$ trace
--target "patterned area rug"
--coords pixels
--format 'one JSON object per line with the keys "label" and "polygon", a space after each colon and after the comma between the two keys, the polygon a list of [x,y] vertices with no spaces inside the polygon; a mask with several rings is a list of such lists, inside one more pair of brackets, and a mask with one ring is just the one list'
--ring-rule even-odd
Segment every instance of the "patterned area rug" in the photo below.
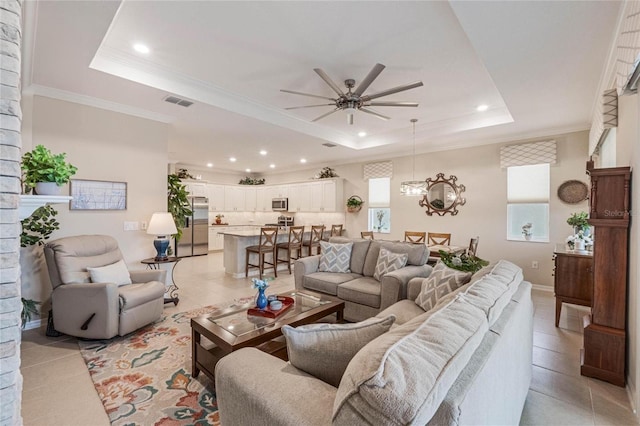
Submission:
{"label": "patterned area rug", "polygon": [[[190,319],[201,315],[214,313],[235,303],[231,302],[202,308],[192,311],[165,316],[157,322],[126,336],[100,341],[79,341],[80,350],[101,400],[112,425],[219,425],[219,419],[213,382],[202,372],[197,379],[191,378],[191,336]],[[254,297],[238,300],[235,304],[243,304],[252,302]]]}

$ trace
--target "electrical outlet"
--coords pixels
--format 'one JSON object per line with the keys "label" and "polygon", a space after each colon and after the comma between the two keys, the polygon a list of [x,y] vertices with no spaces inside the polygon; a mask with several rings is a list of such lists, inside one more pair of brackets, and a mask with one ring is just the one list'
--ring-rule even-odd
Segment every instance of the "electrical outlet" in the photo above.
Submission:
{"label": "electrical outlet", "polygon": [[141,221],[140,224],[140,229],[143,230],[147,230],[147,227],[148,225],[146,221]]}
{"label": "electrical outlet", "polygon": [[533,269],[537,269],[539,268],[539,264],[538,261],[532,261],[531,264],[531,268]]}

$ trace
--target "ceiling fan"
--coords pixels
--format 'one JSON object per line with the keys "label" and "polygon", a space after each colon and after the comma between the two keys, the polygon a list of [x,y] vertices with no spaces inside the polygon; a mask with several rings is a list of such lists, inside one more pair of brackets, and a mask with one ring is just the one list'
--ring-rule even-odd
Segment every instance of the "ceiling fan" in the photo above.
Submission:
{"label": "ceiling fan", "polygon": [[391,118],[371,110],[369,106],[417,107],[419,103],[411,102],[399,102],[395,101],[379,102],[372,101],[375,99],[422,86],[423,82],[419,81],[405,85],[399,86],[380,92],[368,95],[362,95],[374,80],[375,80],[385,67],[383,64],[377,63],[361,83],[352,91],[356,83],[354,79],[348,79],[343,82],[348,89],[345,94],[330,78],[321,68],[315,68],[314,70],[331,88],[338,95],[337,99],[324,96],[283,89],[280,91],[288,93],[323,99],[331,101],[330,103],[291,107],[284,108],[288,110],[326,106],[335,106],[335,109],[312,120],[312,122],[318,121],[340,110],[345,110],[348,114],[348,123],[353,125],[353,116],[356,111],[361,111],[375,116],[386,121]]}

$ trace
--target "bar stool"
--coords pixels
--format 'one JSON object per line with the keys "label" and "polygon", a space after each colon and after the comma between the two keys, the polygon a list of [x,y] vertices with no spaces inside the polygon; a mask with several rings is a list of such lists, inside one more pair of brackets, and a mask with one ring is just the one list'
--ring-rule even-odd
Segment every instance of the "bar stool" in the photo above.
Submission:
{"label": "bar stool", "polygon": [[[274,276],[277,277],[277,263],[276,244],[278,231],[278,227],[263,227],[260,231],[259,244],[257,245],[246,247],[246,264],[245,269],[246,277],[248,277],[249,268],[254,267],[259,268],[259,276],[261,280],[265,269],[265,264],[274,269]],[[250,256],[252,252],[258,255],[258,264],[250,264]],[[270,253],[272,256],[272,263],[266,261],[264,256]]]}
{"label": "bar stool", "polygon": [[338,225],[332,225],[331,228],[330,234],[327,238],[323,237],[323,241],[328,241],[330,237],[338,236],[342,236],[343,227],[342,223]]}
{"label": "bar stool", "polygon": [[314,226],[312,224],[310,236],[310,239],[303,242],[303,247],[307,247],[308,251],[307,252],[307,256],[311,256],[313,248],[317,246],[317,254],[320,254],[320,242],[322,239],[324,233],[325,227],[324,225]]}
{"label": "bar stool", "polygon": [[425,243],[426,236],[426,232],[421,232],[405,231],[404,237],[404,241],[406,242],[417,243]]}
{"label": "bar stool", "polygon": [[361,238],[363,239],[367,239],[374,240],[374,236],[372,231],[362,231],[361,234]]}
{"label": "bar stool", "polygon": [[[289,273],[291,274],[291,259],[295,260],[300,258],[302,253],[302,249],[304,226],[293,226],[289,228],[289,233],[288,242],[278,243],[276,246],[276,259],[277,263],[287,263]],[[280,250],[286,250],[286,259],[280,259],[279,254]],[[296,249],[296,257],[292,257],[292,251]]]}

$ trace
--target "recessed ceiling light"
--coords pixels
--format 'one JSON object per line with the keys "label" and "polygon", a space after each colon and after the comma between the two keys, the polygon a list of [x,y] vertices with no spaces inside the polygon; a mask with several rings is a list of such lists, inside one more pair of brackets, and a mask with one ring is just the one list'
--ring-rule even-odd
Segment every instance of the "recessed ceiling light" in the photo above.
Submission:
{"label": "recessed ceiling light", "polygon": [[267,151],[265,150],[261,150],[260,153],[260,155],[264,155],[263,156],[267,155]]}
{"label": "recessed ceiling light", "polygon": [[476,107],[476,110],[480,112],[483,112],[488,110],[488,105],[484,104],[483,104]]}
{"label": "recessed ceiling light", "polygon": [[358,136],[360,137],[364,137],[368,134],[366,132],[362,131],[358,133]]}
{"label": "recessed ceiling light", "polygon": [[248,168],[244,170],[248,173],[252,171],[250,170],[252,169]]}
{"label": "recessed ceiling light", "polygon": [[270,164],[269,167],[271,168],[275,168],[276,167],[275,164]]}
{"label": "recessed ceiling light", "polygon": [[304,158],[302,158],[301,160],[300,158],[300,163],[305,163],[308,161]]}
{"label": "recessed ceiling light", "polygon": [[231,162],[235,162],[238,160],[234,157],[230,157],[229,160]]}
{"label": "recessed ceiling light", "polygon": [[210,168],[213,167],[213,163],[207,163],[206,166]]}
{"label": "recessed ceiling light", "polygon": [[146,54],[150,53],[150,49],[146,45],[139,43],[137,43],[133,45],[134,50],[138,52],[139,53]]}

